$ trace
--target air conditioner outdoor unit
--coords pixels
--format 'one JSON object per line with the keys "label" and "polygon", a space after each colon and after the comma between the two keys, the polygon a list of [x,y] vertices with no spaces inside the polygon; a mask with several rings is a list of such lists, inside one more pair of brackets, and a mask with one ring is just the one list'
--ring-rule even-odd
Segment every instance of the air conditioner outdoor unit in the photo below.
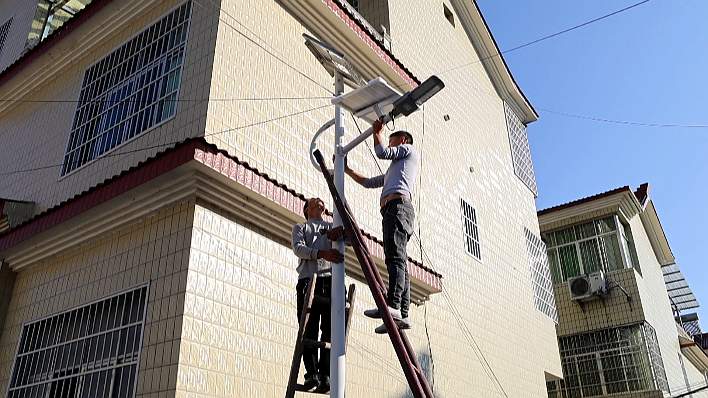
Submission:
{"label": "air conditioner outdoor unit", "polygon": [[589,274],[577,277],[568,278],[568,284],[572,300],[581,301],[591,300],[598,297],[599,295],[607,293],[607,286],[605,277],[603,271],[597,271]]}

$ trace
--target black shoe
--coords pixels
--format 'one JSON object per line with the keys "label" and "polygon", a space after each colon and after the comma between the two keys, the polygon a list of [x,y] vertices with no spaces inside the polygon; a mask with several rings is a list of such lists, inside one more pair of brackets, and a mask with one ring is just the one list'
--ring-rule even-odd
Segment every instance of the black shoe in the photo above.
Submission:
{"label": "black shoe", "polygon": [[321,378],[321,382],[319,383],[319,387],[314,391],[317,393],[326,393],[330,391],[330,377],[322,374]]}
{"label": "black shoe", "polygon": [[[303,385],[307,391],[312,391],[320,386],[319,374],[314,374],[312,375],[306,378],[306,379]],[[329,384],[329,380],[327,380],[328,386]]]}

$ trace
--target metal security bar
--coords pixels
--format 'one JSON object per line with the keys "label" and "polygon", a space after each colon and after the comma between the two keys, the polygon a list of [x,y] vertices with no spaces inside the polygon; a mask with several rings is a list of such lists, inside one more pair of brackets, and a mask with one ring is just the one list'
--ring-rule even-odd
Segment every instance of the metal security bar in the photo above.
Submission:
{"label": "metal security bar", "polygon": [[462,199],[460,201],[461,205],[463,229],[465,236],[465,248],[467,253],[478,260],[482,261],[480,238],[476,210],[468,203]]}
{"label": "metal security bar", "polygon": [[569,278],[602,270],[606,272],[625,268],[625,262],[628,267],[632,264],[625,260],[626,255],[619,243],[622,238],[617,227],[622,225],[615,216],[605,218],[577,225],[557,231],[542,234],[548,248],[547,252],[553,279],[553,283],[557,284],[565,281]]}
{"label": "metal security bar", "polygon": [[0,55],[1,57],[3,51],[6,39],[8,35],[14,19],[14,16],[7,21],[1,25],[0,26]]}
{"label": "metal security bar", "polygon": [[87,69],[85,73],[63,164],[61,175],[66,175],[124,143],[157,126],[175,116],[193,3],[188,1],[142,31]]}
{"label": "metal security bar", "polygon": [[527,228],[524,228],[530,270],[535,303],[535,308],[539,311],[558,323],[558,317],[551,276],[545,245],[542,240]]}
{"label": "metal security bar", "polygon": [[25,324],[22,330],[8,392],[8,398],[23,397],[87,398],[91,397],[122,398],[134,397],[145,321],[148,287],[144,286]]}
{"label": "metal security bar", "polygon": [[533,192],[535,197],[538,197],[538,192],[527,133],[526,127],[510,106],[504,101],[504,108],[514,168],[515,173],[520,180]]}
{"label": "metal security bar", "polygon": [[622,327],[605,329],[593,332],[558,338],[563,370],[563,380],[547,383],[548,397],[557,397],[579,398],[648,390],[669,388],[655,375],[662,375],[665,383],[666,378],[660,352],[652,353],[651,345],[653,328],[646,323]]}

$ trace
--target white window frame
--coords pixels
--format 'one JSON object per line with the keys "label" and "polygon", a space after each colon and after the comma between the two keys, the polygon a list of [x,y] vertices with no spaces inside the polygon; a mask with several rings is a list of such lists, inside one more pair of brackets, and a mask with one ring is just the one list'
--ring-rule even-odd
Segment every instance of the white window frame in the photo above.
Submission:
{"label": "white window frame", "polygon": [[[465,252],[479,262],[483,262],[480,225],[479,220],[479,215],[475,207],[468,202],[461,198],[460,201],[463,232]],[[467,232],[467,225],[468,221],[471,224],[473,229],[476,233],[476,238]],[[476,255],[468,244],[468,238],[477,246],[478,255]],[[474,219],[466,216],[466,210],[465,205],[471,210]]]}
{"label": "white window frame", "polygon": [[[599,238],[616,235],[623,265],[623,269],[627,269],[631,268],[628,260],[632,254],[627,252],[630,242],[626,237],[624,231],[624,225],[617,214],[613,214],[615,225],[615,231],[607,232],[590,237],[572,241],[573,242],[552,246],[548,246],[546,251],[555,250],[559,253],[558,249],[574,245],[580,269],[580,275],[585,275],[586,273],[581,254],[580,243],[595,240],[600,248]],[[556,232],[580,225],[591,223],[608,218],[608,215],[562,228],[547,233]],[[565,283],[569,277],[576,277],[564,275],[562,266],[560,263],[560,255],[558,255],[559,269],[562,279],[561,283]],[[627,247],[622,243],[626,241]],[[608,270],[603,269],[606,273]],[[602,264],[604,269],[605,264]]]}
{"label": "white window frame", "polygon": [[[132,397],[137,397],[137,387],[140,368],[147,315],[148,305],[150,294],[150,286],[149,281],[138,285],[95,300],[30,321],[23,323],[11,369],[11,373],[6,392],[6,398],[14,390],[20,390],[44,384],[50,385],[56,381],[78,378],[77,383],[81,383],[87,375],[123,368],[136,367],[132,383],[132,392],[127,396]],[[51,379],[47,379],[20,386],[13,386],[16,375],[18,358],[29,353],[50,350],[54,347],[63,347],[84,341],[90,341],[93,337],[137,326],[141,326],[138,342],[137,358],[129,365],[117,363],[120,356],[116,356],[116,363],[111,366],[101,367],[97,371],[95,357],[91,369],[88,365],[80,364],[72,367],[79,369],[79,372]],[[68,316],[76,322],[78,314],[71,318],[74,313],[89,308],[94,304],[110,302],[115,298],[120,296],[138,293],[144,289],[145,291],[142,306],[142,318],[135,322],[81,337],[50,345],[24,353],[20,354],[21,345],[25,343],[23,339],[25,328],[37,325],[44,321],[50,321],[61,316]],[[48,365],[47,372],[57,372],[56,367],[50,370]],[[105,359],[101,358],[99,363],[104,365]],[[43,367],[37,375],[42,375]],[[111,358],[107,358],[110,365]],[[57,365],[54,361],[51,366]],[[39,338],[44,339],[40,334]]]}
{"label": "white window frame", "polygon": [[[100,113],[78,125],[77,121],[81,114],[91,110],[85,105],[94,99],[83,99],[85,86],[79,92],[77,105],[72,122],[72,127],[67,139],[62,166],[59,172],[59,181],[79,171],[130,143],[174,119],[178,112],[178,100],[181,94],[181,86],[189,41],[194,6],[192,0],[188,0],[174,7],[147,26],[120,44],[115,49],[87,67],[84,73],[84,83],[94,67],[103,61],[120,52],[135,51],[134,48],[122,48],[131,41],[146,31],[161,23],[178,9],[188,3],[192,3],[189,10],[189,14],[186,21],[186,30],[184,43],[176,47],[183,47],[181,64],[175,69],[169,68],[169,71],[180,71],[179,78],[175,81],[176,86],[173,99],[174,112],[163,120],[143,130],[138,129],[134,135],[98,154],[92,153],[93,158],[73,169],[66,166],[71,152],[80,151],[82,146],[89,145],[90,140],[86,140],[83,144],[72,147],[73,139],[79,140],[79,129],[95,120],[97,124],[96,129],[101,132],[93,136],[92,141],[100,136],[108,138],[110,129],[103,131],[103,126],[106,122],[105,117],[115,110],[122,111],[120,106],[127,101],[121,100],[100,111]],[[149,72],[154,65],[154,60],[148,66],[144,65],[141,69],[126,77],[122,81],[118,82],[107,88],[105,92],[98,94],[107,100],[111,94],[124,88],[126,84],[132,83],[130,79]],[[112,128],[121,123],[130,122],[134,119],[143,121],[141,114],[151,107],[145,106],[128,118],[122,120],[111,127]],[[166,72],[154,81],[158,81],[164,77],[168,77],[172,73]],[[141,43],[138,51],[142,51],[149,43]],[[120,68],[127,60],[122,63],[112,67],[112,70]],[[89,84],[97,84],[99,80],[94,80]],[[118,117],[111,115],[111,122]],[[156,103],[168,98],[156,99]],[[128,98],[138,94],[134,91]],[[129,134],[126,127],[125,135]],[[153,37],[150,43],[156,41]],[[86,96],[91,95],[87,91]],[[76,131],[77,136],[73,136]]]}

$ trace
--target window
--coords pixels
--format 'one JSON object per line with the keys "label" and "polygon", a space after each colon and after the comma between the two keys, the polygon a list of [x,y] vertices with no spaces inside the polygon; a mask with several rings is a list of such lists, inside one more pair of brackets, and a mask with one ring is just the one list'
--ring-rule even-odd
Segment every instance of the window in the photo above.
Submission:
{"label": "window", "polygon": [[88,397],[123,398],[134,397],[143,336],[148,288],[143,286],[133,290],[104,299],[70,310],[28,323],[23,326],[8,392],[8,398],[25,397]]}
{"label": "window", "polygon": [[32,47],[45,39],[55,31],[61,27],[94,0],[39,0],[37,8],[26,45],[26,47]]}
{"label": "window", "polygon": [[669,383],[668,382],[658,341],[655,329],[650,324],[644,323],[644,330],[647,349],[649,353],[653,371],[653,376],[656,388],[660,389],[668,393],[670,393]]}
{"label": "window", "polygon": [[1,25],[0,26],[0,56],[2,55],[6,39],[9,33],[14,18],[10,18],[8,21]]}
{"label": "window", "polygon": [[528,228],[524,228],[531,276],[532,286],[534,294],[535,304],[536,309],[558,323],[558,318],[555,299],[553,291],[553,286],[545,245],[540,238],[531,232]]}
{"label": "window", "polygon": [[504,107],[509,138],[515,174],[533,192],[535,197],[538,197],[538,192],[526,128],[522,121],[510,106],[505,101]]}
{"label": "window", "polygon": [[68,142],[61,175],[65,175],[118,146],[175,116],[192,5],[190,1],[177,8],[141,32],[86,70],[72,127]]}
{"label": "window", "polygon": [[650,390],[661,387],[652,376],[658,373],[664,374],[663,363],[659,355],[658,361],[650,360],[650,353],[647,349],[647,344],[651,339],[652,327],[645,323],[635,325],[606,329],[588,333],[559,338],[559,344],[564,380],[547,383],[548,396],[576,398],[597,396],[627,392]]}
{"label": "window", "polygon": [[450,9],[446,6],[448,5],[443,4],[443,9],[445,18],[446,18],[453,27],[455,26],[455,21],[454,16]]}
{"label": "window", "polygon": [[[601,270],[607,272],[625,268],[623,257],[627,258],[627,268],[639,266],[631,237],[627,232],[629,228],[622,224],[617,216],[612,216],[606,218],[570,227],[557,231],[542,234],[548,248],[547,252],[554,284],[562,283],[569,278]],[[624,242],[621,248],[619,241]]]}
{"label": "window", "polygon": [[465,248],[467,253],[478,260],[482,261],[481,252],[480,239],[479,234],[476,210],[470,205],[462,199],[461,200],[462,220],[465,237]]}

